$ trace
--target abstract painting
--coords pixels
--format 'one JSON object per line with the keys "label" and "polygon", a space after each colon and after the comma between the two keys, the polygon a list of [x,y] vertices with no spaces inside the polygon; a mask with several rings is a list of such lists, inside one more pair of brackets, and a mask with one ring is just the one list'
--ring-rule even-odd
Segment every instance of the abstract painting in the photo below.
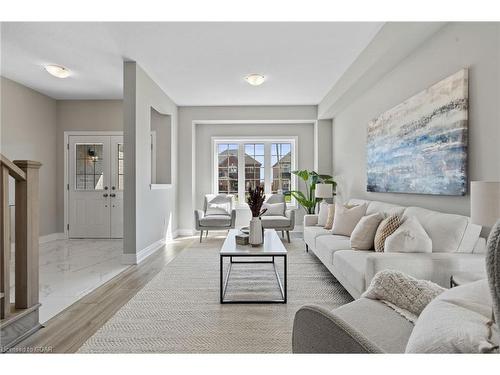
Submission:
{"label": "abstract painting", "polygon": [[468,71],[463,69],[428,88],[379,116],[368,124],[367,139],[367,192],[384,192],[447,195],[465,195],[467,188],[467,139],[468,117]]}

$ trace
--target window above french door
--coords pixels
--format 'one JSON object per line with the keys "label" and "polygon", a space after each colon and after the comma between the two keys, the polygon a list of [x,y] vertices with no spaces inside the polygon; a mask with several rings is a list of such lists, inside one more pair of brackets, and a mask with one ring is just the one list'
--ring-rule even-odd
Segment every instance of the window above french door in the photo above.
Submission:
{"label": "window above french door", "polygon": [[[265,194],[286,193],[297,188],[295,176],[290,173],[296,166],[296,137],[237,138],[229,137],[212,137],[213,159],[213,189],[214,193],[234,194],[237,204],[244,207],[249,188],[263,185]],[[294,203],[291,197],[287,195],[287,202]]]}

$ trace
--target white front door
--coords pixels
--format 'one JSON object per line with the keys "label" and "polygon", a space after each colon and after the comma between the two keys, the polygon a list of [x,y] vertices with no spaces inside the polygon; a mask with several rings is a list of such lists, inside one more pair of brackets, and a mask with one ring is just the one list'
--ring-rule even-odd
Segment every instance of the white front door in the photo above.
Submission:
{"label": "white front door", "polygon": [[69,181],[68,185],[69,221],[69,238],[121,238],[123,234],[123,207],[122,203],[123,177],[123,136],[95,135],[69,136]]}

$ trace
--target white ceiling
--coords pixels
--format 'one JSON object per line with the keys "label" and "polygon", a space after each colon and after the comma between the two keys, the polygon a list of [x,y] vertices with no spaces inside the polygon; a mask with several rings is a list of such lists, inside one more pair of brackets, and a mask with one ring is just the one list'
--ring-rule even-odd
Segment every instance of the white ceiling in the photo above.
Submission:
{"label": "white ceiling", "polygon": [[[325,95],[381,28],[382,23],[332,22],[328,23],[133,23],[2,23],[2,61],[1,72],[4,76],[57,99],[114,99],[122,97],[123,60],[136,60],[178,105],[285,105],[318,104]],[[46,73],[42,66],[50,63],[64,65],[75,74],[68,79],[55,78]],[[262,86],[252,87],[242,79],[247,73],[263,73],[268,79]]]}

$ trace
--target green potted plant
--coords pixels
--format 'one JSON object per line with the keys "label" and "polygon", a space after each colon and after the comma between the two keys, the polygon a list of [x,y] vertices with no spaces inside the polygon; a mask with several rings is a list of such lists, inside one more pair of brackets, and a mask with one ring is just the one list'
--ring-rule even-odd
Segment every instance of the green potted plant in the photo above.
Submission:
{"label": "green potted plant", "polygon": [[291,173],[297,176],[304,181],[306,187],[306,191],[305,195],[302,191],[296,190],[291,191],[287,193],[293,197],[303,207],[307,214],[314,214],[315,208],[317,202],[317,198],[315,196],[316,185],[319,183],[332,185],[333,195],[335,195],[336,182],[334,181],[332,176],[324,174],[319,174],[315,171],[301,170],[296,170]]}

